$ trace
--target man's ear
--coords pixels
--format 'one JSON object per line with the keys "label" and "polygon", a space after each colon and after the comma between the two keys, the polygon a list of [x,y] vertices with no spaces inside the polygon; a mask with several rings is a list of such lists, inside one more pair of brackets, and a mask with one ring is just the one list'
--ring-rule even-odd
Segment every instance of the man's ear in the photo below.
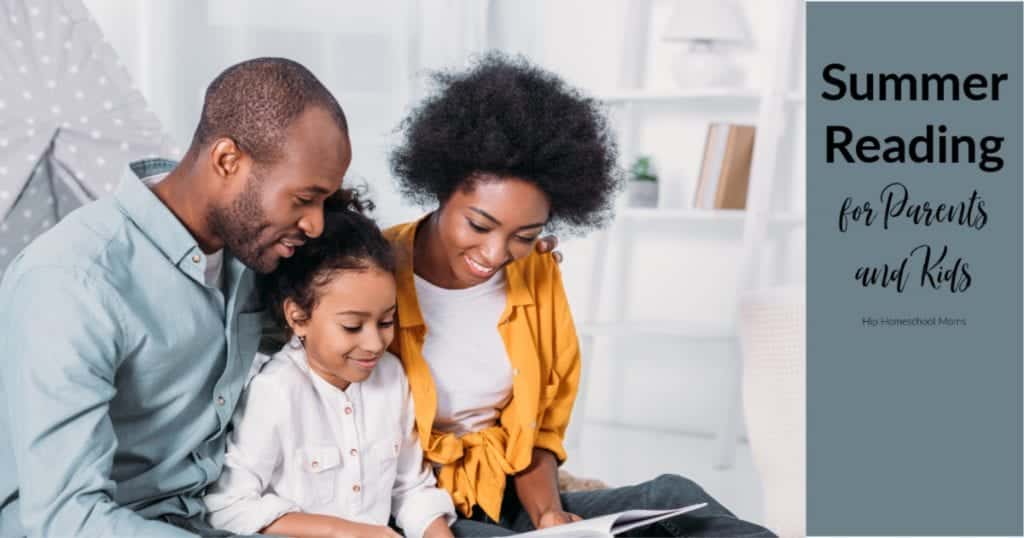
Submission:
{"label": "man's ear", "polygon": [[209,151],[210,162],[214,173],[220,177],[227,179],[231,179],[240,175],[245,176],[246,158],[240,147],[231,138],[223,137],[214,141],[210,146]]}

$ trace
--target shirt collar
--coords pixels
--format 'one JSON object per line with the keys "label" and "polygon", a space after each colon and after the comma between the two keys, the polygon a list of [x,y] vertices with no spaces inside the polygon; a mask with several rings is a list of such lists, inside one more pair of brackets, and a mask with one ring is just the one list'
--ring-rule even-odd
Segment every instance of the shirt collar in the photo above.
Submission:
{"label": "shirt collar", "polygon": [[165,204],[160,200],[144,182],[145,178],[170,172],[177,166],[177,162],[166,159],[145,159],[130,163],[123,173],[120,184],[114,195],[118,203],[124,212],[138,227],[174,264],[178,264],[187,254],[198,249],[197,241]]}
{"label": "shirt collar", "polygon": [[[416,221],[408,223],[396,234],[394,244],[396,255],[396,279],[398,283],[399,306],[398,317],[399,325],[404,328],[425,325],[416,294],[413,263],[416,232],[420,225],[431,214],[429,213]],[[533,295],[527,284],[523,269],[527,257],[505,266],[507,285],[507,307],[531,305],[535,304]],[[512,310],[506,307],[506,312]]]}
{"label": "shirt collar", "polygon": [[303,344],[298,337],[293,335],[287,344],[282,348],[280,352],[271,359],[279,357],[284,360],[290,360],[310,379],[317,391],[321,394],[339,394],[347,401],[358,395],[358,390],[349,390],[359,384],[350,382],[348,388],[343,390],[332,384],[315,372],[309,365],[308,355]]}

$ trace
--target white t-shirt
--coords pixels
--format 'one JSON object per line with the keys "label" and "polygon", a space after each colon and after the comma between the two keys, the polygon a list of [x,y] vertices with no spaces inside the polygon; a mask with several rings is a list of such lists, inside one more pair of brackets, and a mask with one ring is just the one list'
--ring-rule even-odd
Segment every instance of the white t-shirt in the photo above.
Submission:
{"label": "white t-shirt", "polygon": [[[206,265],[204,273],[204,281],[206,285],[215,288],[220,289],[222,284],[223,248],[211,254],[207,255]],[[147,187],[152,188],[167,177],[170,173],[164,173],[151,176],[146,178],[145,183]]]}
{"label": "white t-shirt", "polygon": [[480,431],[496,424],[502,410],[510,401],[512,394],[512,368],[497,326],[507,302],[505,272],[500,271],[486,282],[466,289],[447,289],[436,286],[418,276],[414,276],[415,287],[420,308],[427,330],[422,353],[430,368],[437,392],[437,411],[433,427],[437,430],[458,435]]}
{"label": "white t-shirt", "polygon": [[329,515],[360,523],[386,525],[391,515],[408,536],[419,536],[437,517],[444,516],[450,525],[456,518],[450,494],[438,488],[430,466],[424,465],[423,452],[414,429],[415,414],[407,380],[397,357],[386,352],[366,381],[350,384],[344,392],[310,370],[303,347],[296,337],[271,358],[258,353],[253,365],[265,365],[251,381],[234,416],[222,474],[204,496],[211,525],[239,534],[254,534],[286,513],[299,511]]}
{"label": "white t-shirt", "polygon": [[220,290],[222,283],[223,249],[207,255],[206,265],[204,273],[204,280],[207,285]]}

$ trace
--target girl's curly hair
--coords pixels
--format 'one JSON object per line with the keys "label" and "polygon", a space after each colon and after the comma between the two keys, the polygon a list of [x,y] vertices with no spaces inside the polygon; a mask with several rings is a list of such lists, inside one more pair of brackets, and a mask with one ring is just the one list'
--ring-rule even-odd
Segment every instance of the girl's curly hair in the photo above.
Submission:
{"label": "girl's curly hair", "polygon": [[277,332],[273,344],[281,344],[290,337],[291,330],[284,318],[283,302],[290,298],[309,316],[319,302],[320,291],[338,271],[376,269],[391,273],[395,271],[395,258],[391,247],[373,220],[364,214],[374,209],[373,203],[363,197],[365,189],[341,189],[326,200],[324,206],[324,232],[296,250],[293,256],[282,260],[276,270],[259,278],[257,287],[263,304],[268,307],[275,325],[271,332]]}

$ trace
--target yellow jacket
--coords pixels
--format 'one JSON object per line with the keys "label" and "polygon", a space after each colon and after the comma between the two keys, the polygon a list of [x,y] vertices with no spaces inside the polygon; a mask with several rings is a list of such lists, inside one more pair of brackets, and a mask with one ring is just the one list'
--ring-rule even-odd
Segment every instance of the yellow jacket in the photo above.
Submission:
{"label": "yellow jacket", "polygon": [[578,387],[580,372],[579,344],[557,263],[550,254],[533,253],[506,266],[507,304],[497,326],[513,368],[513,397],[501,413],[499,425],[460,437],[432,430],[437,407],[436,390],[429,367],[422,354],[426,329],[416,295],[413,274],[413,250],[415,233],[420,220],[391,227],[383,233],[395,248],[397,265],[398,329],[390,350],[402,359],[414,400],[417,429],[427,459],[441,465],[438,474],[438,485],[451,493],[456,508],[468,517],[477,504],[494,520],[498,520],[507,476],[523,470],[530,464],[534,447],[550,450],[561,463],[566,457],[563,441]]}

